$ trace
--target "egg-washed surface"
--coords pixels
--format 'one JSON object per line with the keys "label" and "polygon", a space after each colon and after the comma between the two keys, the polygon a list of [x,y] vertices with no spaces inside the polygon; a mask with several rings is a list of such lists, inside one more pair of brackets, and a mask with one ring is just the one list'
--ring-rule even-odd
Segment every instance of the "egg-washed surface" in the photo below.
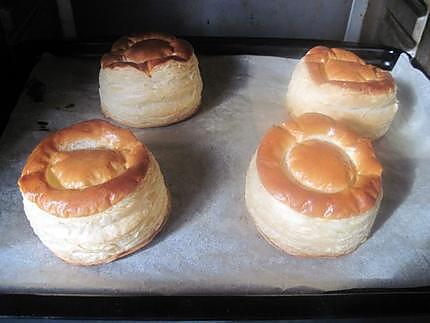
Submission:
{"label": "egg-washed surface", "polygon": [[368,64],[359,57],[353,53],[339,48],[329,48],[322,46],[318,46],[311,49],[304,57],[304,61],[307,65],[312,78],[318,83],[324,84],[325,83],[333,84],[342,88],[357,91],[362,91],[367,93],[375,93],[389,91],[394,91],[395,87],[395,83],[390,73],[379,68]]}
{"label": "egg-washed surface", "polygon": [[296,66],[287,89],[285,105],[290,116],[298,116],[307,112],[322,113],[346,124],[362,136],[374,140],[383,136],[389,129],[398,109],[397,88],[393,78],[390,73],[374,66],[368,65],[354,53],[341,49],[318,46],[311,49],[300,61]]}
{"label": "egg-washed surface", "polygon": [[375,155],[370,140],[360,137],[342,125],[321,114],[305,114],[295,120],[291,120],[279,126],[269,129],[263,138],[257,152],[256,162],[259,176],[263,185],[275,198],[304,215],[328,218],[341,218],[354,216],[369,210],[374,207],[382,190],[381,181],[382,167]]}
{"label": "egg-washed surface", "polygon": [[112,150],[104,149],[81,149],[81,150],[61,152],[56,153],[50,165],[46,170],[45,175],[49,185],[61,189],[84,189],[88,187],[102,184],[118,176],[126,170],[125,165],[125,160],[121,153]]}
{"label": "egg-washed surface", "polygon": [[130,66],[142,71],[148,75],[150,75],[153,68],[170,60],[185,61],[189,60],[193,53],[193,48],[187,41],[180,39],[168,34],[160,33],[141,33],[122,37],[113,44],[110,53],[103,55],[101,62],[102,68],[110,68]]}
{"label": "egg-washed surface", "polygon": [[130,254],[148,244],[162,228],[166,222],[170,208],[169,197],[162,174],[154,157],[150,155],[147,172],[134,191],[105,211],[90,216],[74,217],[58,217],[43,210],[34,203],[24,198],[23,203],[26,215],[35,233],[46,246],[58,257],[68,263],[76,265],[94,265],[107,263]]}
{"label": "egg-washed surface", "polygon": [[148,165],[148,154],[143,144],[128,130],[117,127],[103,120],[91,120],[78,123],[58,131],[44,138],[32,152],[28,158],[18,183],[23,195],[32,202],[48,213],[61,217],[77,217],[91,215],[102,211],[116,204],[133,191],[145,175]]}
{"label": "egg-washed surface", "polygon": [[[421,74],[412,69],[406,56],[401,57],[393,73],[398,87],[399,111],[387,135],[374,145],[377,156],[384,168],[383,176],[384,198],[369,240],[351,255],[334,259],[306,259],[291,257],[275,249],[260,237],[254,224],[249,217],[244,201],[245,174],[251,157],[267,130],[284,118],[283,106],[288,80],[298,60],[270,57],[245,56],[229,57],[199,57],[202,74],[206,86],[200,111],[193,118],[169,127],[133,131],[158,160],[172,198],[172,213],[164,229],[146,249],[107,265],[85,268],[65,264],[44,247],[33,233],[22,208],[22,200],[16,183],[26,159],[33,149],[49,132],[39,130],[38,121],[44,121],[51,132],[80,121],[102,117],[99,107],[98,84],[99,60],[62,59],[44,55],[31,76],[46,84],[45,103],[36,103],[24,94],[20,99],[0,144],[0,291],[5,292],[37,292],[41,293],[182,295],[187,294],[278,294],[358,288],[369,288],[425,286],[430,284],[430,270],[426,259],[430,259],[430,222],[428,214],[430,142],[430,87]],[[58,108],[74,103],[74,107],[66,109]]]}
{"label": "egg-washed surface", "polygon": [[287,162],[291,175],[295,178],[297,182],[312,190],[328,193],[335,193],[343,190],[350,186],[355,180],[355,168],[349,158],[340,148],[333,144],[320,140],[308,140],[298,144],[291,149]]}

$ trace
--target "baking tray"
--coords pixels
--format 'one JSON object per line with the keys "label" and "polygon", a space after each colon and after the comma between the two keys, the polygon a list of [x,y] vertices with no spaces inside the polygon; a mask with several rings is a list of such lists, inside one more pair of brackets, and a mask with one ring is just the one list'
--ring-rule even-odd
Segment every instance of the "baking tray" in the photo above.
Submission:
{"label": "baking tray", "polygon": [[[402,289],[366,289],[330,292],[326,293],[316,292],[308,292],[304,295],[290,294],[279,296],[172,296],[165,297],[153,296],[71,296],[22,294],[18,295],[2,294],[0,300],[0,313],[4,315],[30,315],[68,317],[117,317],[130,318],[134,317],[157,318],[235,318],[239,317],[254,318],[307,317],[329,317],[335,315],[362,316],[392,314],[396,315],[413,314],[427,314],[429,309],[420,306],[428,302],[430,295],[429,288]],[[347,48],[356,52],[369,62],[387,69],[392,69],[401,51],[390,48],[376,48],[354,44],[331,42],[296,41],[277,39],[233,39],[193,38],[191,40],[198,54],[225,55],[244,54],[278,56],[282,57],[299,58],[311,47],[317,44],[322,44]],[[80,57],[97,56],[107,49],[110,42],[88,42],[85,43],[49,44],[41,51],[51,48],[54,54]],[[399,307],[395,305],[399,301],[403,301],[407,306]],[[376,305],[376,299],[383,302],[384,306]],[[107,302],[114,305],[106,307]]]}

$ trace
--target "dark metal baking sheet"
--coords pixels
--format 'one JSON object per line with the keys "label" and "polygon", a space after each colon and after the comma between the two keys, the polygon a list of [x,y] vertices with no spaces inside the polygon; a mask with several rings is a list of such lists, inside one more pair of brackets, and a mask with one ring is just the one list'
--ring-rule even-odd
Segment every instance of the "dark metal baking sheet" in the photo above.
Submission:
{"label": "dark metal baking sheet", "polygon": [[[390,289],[386,289],[382,292],[379,292],[383,295],[391,294],[396,295],[397,295],[401,298],[398,299],[401,299],[404,295],[404,293],[399,293],[401,294],[400,297],[398,292],[396,292],[390,293]],[[372,291],[368,292],[357,293],[353,291],[350,292],[352,293],[346,292],[346,295],[355,295],[360,297],[368,294],[369,292],[371,295]],[[414,294],[412,295],[416,295],[421,298],[418,299],[424,300],[423,295],[427,295],[425,289],[423,293],[423,291],[420,291],[417,295],[417,292],[413,290],[413,291],[410,292]],[[222,305],[220,304],[224,304],[225,306],[225,303],[223,303],[222,298],[217,298],[219,299],[215,301],[215,304],[218,304],[220,307],[221,309]],[[52,306],[53,302],[51,297],[51,301],[47,301],[47,299],[45,298],[38,298],[39,300],[43,302],[46,301],[50,303]],[[194,300],[191,300],[187,303],[192,304],[192,303],[196,304],[198,303],[194,297]],[[10,300],[13,298],[6,296],[8,295],[2,295],[5,297],[2,299],[6,300]],[[273,302],[279,305],[281,303],[285,301],[277,300],[279,301]],[[232,303],[237,305],[237,301],[234,301],[233,299]],[[20,298],[19,295],[14,299],[16,300]],[[305,299],[302,299],[305,304],[306,304],[306,301]],[[9,302],[5,302],[7,303],[2,303],[5,304],[12,304]],[[308,293],[309,296],[312,296],[312,293]],[[79,303],[76,298],[72,298],[75,300]],[[228,301],[226,297],[225,299],[226,303]],[[313,302],[308,302],[307,304],[311,304]],[[419,302],[415,302],[415,304],[419,304]],[[403,292],[406,289],[402,289]],[[171,298],[172,302],[174,299],[172,298]],[[47,308],[50,308],[50,306],[47,306]],[[5,311],[1,311],[4,313],[6,313]],[[330,303],[330,301],[326,301],[329,302],[326,304]],[[119,301],[117,301],[120,303],[123,303]],[[19,313],[19,311],[15,313]],[[123,300],[125,301],[124,297]],[[178,300],[176,297],[175,299]],[[24,298],[26,297],[24,296],[23,296]],[[32,299],[31,296],[30,299]],[[108,300],[107,297],[106,300]],[[155,299],[153,298],[152,298],[153,300]],[[185,300],[185,299],[186,298],[182,299]],[[287,301],[287,299],[284,300]],[[62,302],[60,301],[59,301],[60,303]],[[7,312],[9,313],[11,313],[11,312]],[[112,315],[112,313],[109,314]],[[326,298],[329,299],[331,298]],[[13,309],[12,311],[13,314]]]}

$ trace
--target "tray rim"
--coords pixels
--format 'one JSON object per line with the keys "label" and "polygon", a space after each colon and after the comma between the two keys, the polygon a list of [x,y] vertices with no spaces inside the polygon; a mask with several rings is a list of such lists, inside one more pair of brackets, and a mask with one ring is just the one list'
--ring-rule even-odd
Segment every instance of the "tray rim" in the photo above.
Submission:
{"label": "tray rim", "polygon": [[402,289],[378,290],[366,289],[348,290],[324,293],[273,295],[221,296],[84,296],[28,294],[0,294],[0,318],[27,317],[36,318],[57,318],[78,319],[82,318],[99,319],[155,319],[160,320],[173,319],[177,320],[240,319],[251,319],[255,320],[264,319],[301,319],[360,318],[365,319],[381,317],[409,317],[430,319],[428,304],[430,303],[430,290],[426,288]]}
{"label": "tray rim", "polygon": [[[189,41],[193,46],[197,54],[216,55],[262,55],[295,58],[300,58],[311,48],[318,45],[322,45],[330,47],[339,47],[347,49],[360,54],[365,61],[371,58],[376,59],[376,65],[391,71],[401,53],[406,53],[411,60],[413,58],[408,53],[400,49],[387,46],[367,44],[363,43],[328,40],[297,39],[281,38],[233,37],[178,36],[177,36],[179,38],[183,38]],[[55,55],[73,57],[98,57],[110,49],[111,45],[116,38],[102,38],[98,39],[87,39],[63,41],[33,42],[27,42],[20,45],[20,47],[43,48]]]}
{"label": "tray rim", "polygon": [[[136,295],[130,296],[80,295],[69,294],[53,295],[37,293],[10,293],[0,292],[0,318],[26,317],[49,318],[83,318],[163,319],[234,319],[329,318],[362,318],[392,316],[413,316],[430,318],[430,286],[405,288],[375,288],[340,290],[330,292],[274,295],[212,296],[142,296]],[[276,38],[210,37],[182,37],[192,42],[197,54],[212,55],[262,55],[295,58],[301,57],[308,49],[319,44],[334,47],[339,47],[351,50],[362,55],[364,59],[391,71],[402,52],[407,54],[413,66],[428,76],[409,54],[397,48],[339,41]],[[34,56],[34,66],[45,51],[58,56],[77,57],[98,57],[108,48],[113,39],[90,40],[70,41],[28,42],[16,45],[14,49],[16,51],[31,47],[30,55]]]}

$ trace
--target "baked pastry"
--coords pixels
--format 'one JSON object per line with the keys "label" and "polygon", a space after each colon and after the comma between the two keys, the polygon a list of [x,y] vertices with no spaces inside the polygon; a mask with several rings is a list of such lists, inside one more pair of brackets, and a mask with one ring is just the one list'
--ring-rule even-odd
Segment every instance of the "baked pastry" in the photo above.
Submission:
{"label": "baked pastry", "polygon": [[101,120],[91,120],[76,124],[58,131],[42,140],[29,156],[18,182],[23,199],[25,213],[35,233],[48,248],[56,255],[67,262],[80,265],[90,265],[106,263],[131,253],[148,244],[161,229],[166,221],[170,207],[168,194],[161,171],[156,160],[146,147],[128,130],[120,128]]}
{"label": "baked pastry", "polygon": [[271,243],[290,254],[304,256],[337,256],[349,253],[366,240],[375,218],[383,195],[381,180],[382,167],[375,156],[370,140],[360,137],[346,127],[323,115],[309,113],[270,129],[263,138],[250,164],[247,174],[245,196],[247,208],[261,234]]}
{"label": "baked pastry", "polygon": [[196,112],[201,100],[202,82],[198,66],[198,61],[193,52],[193,47],[186,41],[167,34],[157,33],[143,33],[121,38],[113,44],[111,51],[102,57],[99,77],[101,108],[106,116],[128,126],[146,128],[167,125],[183,120]]}
{"label": "baked pastry", "polygon": [[374,66],[366,64],[363,60],[353,53],[342,49],[317,46],[308,51],[296,66],[289,84],[286,101],[286,108],[291,117],[296,117],[308,112],[315,112],[327,115],[346,124],[362,136],[372,139],[379,138],[387,132],[398,109],[398,105],[396,97],[396,85],[390,73]]}

